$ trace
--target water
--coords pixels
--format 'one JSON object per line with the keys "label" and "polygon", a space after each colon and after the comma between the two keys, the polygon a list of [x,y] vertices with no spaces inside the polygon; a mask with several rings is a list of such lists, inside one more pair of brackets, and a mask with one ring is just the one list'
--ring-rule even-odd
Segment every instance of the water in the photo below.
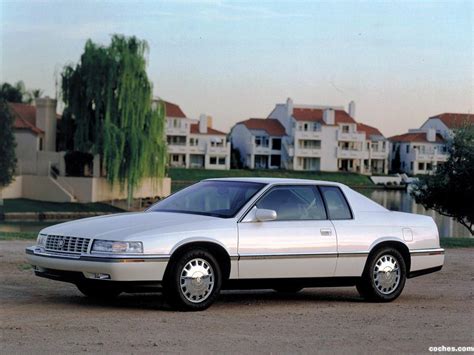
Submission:
{"label": "water", "polygon": [[434,220],[438,227],[440,237],[469,237],[471,236],[467,228],[466,228],[452,218],[442,215],[432,210],[427,210],[421,205],[417,204],[412,196],[407,191],[401,190],[378,190],[364,189],[358,191],[361,193],[390,210],[426,215],[431,216]]}
{"label": "water", "polygon": [[[435,221],[438,226],[439,232],[441,237],[470,237],[469,231],[463,226],[451,218],[441,215],[431,210],[427,210],[422,206],[417,204],[407,191],[399,190],[381,190],[363,189],[358,191],[360,192],[378,203],[391,210],[427,215],[431,216]],[[50,225],[56,224],[60,222],[0,222],[0,231],[21,232],[36,232]]]}

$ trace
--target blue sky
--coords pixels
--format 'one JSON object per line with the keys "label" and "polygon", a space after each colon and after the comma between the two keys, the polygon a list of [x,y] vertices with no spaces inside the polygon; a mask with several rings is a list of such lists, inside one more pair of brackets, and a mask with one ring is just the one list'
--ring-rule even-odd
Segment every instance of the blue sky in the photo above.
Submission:
{"label": "blue sky", "polygon": [[188,116],[197,117],[201,112],[213,115],[216,128],[228,130],[233,123],[251,117],[266,117],[276,103],[292,97],[295,103],[345,105],[351,100],[356,100],[356,119],[378,127],[388,136],[418,127],[427,117],[443,112],[474,112],[474,1],[427,2],[319,1],[256,1],[252,2],[222,1],[18,1],[12,2],[0,0],[0,80],[13,82],[22,79],[29,88],[42,88],[50,97],[55,95],[55,76],[65,64],[79,61],[86,38],[107,44],[112,33],[134,35],[147,41],[150,47],[148,73],[154,85],[155,94],[179,104]]}

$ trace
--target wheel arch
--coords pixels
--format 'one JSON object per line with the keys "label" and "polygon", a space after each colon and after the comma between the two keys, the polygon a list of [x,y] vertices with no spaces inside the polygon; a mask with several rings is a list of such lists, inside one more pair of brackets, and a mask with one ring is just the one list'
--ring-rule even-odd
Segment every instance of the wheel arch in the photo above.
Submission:
{"label": "wheel arch", "polygon": [[398,239],[383,239],[373,244],[371,248],[365,264],[364,271],[365,271],[369,262],[374,254],[381,249],[387,247],[391,247],[399,251],[405,262],[407,275],[410,271],[411,265],[411,257],[409,249],[407,245]]}
{"label": "wheel arch", "polygon": [[214,240],[210,239],[191,239],[183,242],[175,246],[170,253],[170,258],[164,274],[165,276],[169,270],[171,265],[182,255],[186,252],[190,250],[199,248],[204,249],[211,253],[216,259],[222,272],[223,280],[229,279],[231,268],[231,258],[228,252],[224,246],[220,243]]}

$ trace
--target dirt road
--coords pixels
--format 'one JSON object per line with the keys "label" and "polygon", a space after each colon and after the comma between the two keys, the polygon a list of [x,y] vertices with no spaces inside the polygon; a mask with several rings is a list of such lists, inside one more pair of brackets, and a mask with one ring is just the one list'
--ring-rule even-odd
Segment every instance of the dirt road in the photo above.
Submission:
{"label": "dirt road", "polygon": [[181,313],[169,311],[159,294],[123,295],[110,304],[93,303],[81,295],[74,286],[35,277],[25,263],[24,248],[29,242],[9,241],[0,243],[0,327],[1,333],[0,354],[88,352],[100,353],[203,352],[272,352],[276,353],[353,352],[408,352],[413,353],[428,352],[429,346],[474,346],[474,249],[448,249],[445,268],[441,272],[409,280],[401,297],[391,304],[372,304],[362,302],[354,288],[306,289],[297,294],[287,295],[269,291],[227,291],[222,294],[217,303],[204,313]]}

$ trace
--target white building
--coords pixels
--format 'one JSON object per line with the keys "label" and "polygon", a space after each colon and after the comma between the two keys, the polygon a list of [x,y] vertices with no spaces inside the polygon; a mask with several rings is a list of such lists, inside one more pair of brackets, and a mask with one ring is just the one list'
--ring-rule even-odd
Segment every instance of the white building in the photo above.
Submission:
{"label": "white building", "polygon": [[446,145],[446,141],[441,134],[437,133],[434,128],[429,128],[425,130],[412,130],[407,133],[391,137],[390,138],[392,145],[390,157],[393,170],[398,168],[395,166],[398,154],[400,161],[400,170],[410,175],[427,174],[431,172],[440,164],[444,163],[448,158]]}
{"label": "white building", "polygon": [[[342,107],[294,104],[289,97],[285,104],[277,104],[268,118],[278,120],[285,129],[285,135],[282,139],[281,162],[283,168],[291,170],[324,171],[347,171],[365,174],[378,173],[388,173],[389,142],[376,128],[361,124],[355,121],[355,102],[349,104],[348,112]],[[242,151],[246,148],[238,147]]]}
{"label": "white building", "polygon": [[447,113],[443,113],[435,116],[430,117],[419,129],[425,131],[431,128],[436,130],[437,133],[442,135],[444,139],[448,140],[452,138],[456,130],[466,125],[474,125],[474,114]]}
{"label": "white building", "polygon": [[285,135],[285,129],[278,120],[274,119],[254,118],[237,123],[232,129],[230,134],[232,145],[238,149],[243,166],[252,169],[276,169],[281,168],[281,159],[282,139]]}
{"label": "white building", "polygon": [[212,117],[202,114],[199,119],[192,119],[187,117],[178,105],[165,101],[161,101],[165,104],[166,120],[166,127],[165,129],[168,146],[168,157],[169,165],[173,167],[214,169],[225,170],[230,169],[230,152],[231,146],[227,139],[227,134],[212,128]]}
{"label": "white building", "polygon": [[392,146],[390,157],[392,169],[396,168],[397,154],[400,158],[400,170],[405,173],[414,175],[419,174],[427,174],[433,171],[438,165],[443,163],[448,159],[447,144],[453,137],[458,129],[466,125],[474,125],[474,114],[444,113],[429,118],[419,129],[411,129],[408,133],[392,137],[390,139]]}

